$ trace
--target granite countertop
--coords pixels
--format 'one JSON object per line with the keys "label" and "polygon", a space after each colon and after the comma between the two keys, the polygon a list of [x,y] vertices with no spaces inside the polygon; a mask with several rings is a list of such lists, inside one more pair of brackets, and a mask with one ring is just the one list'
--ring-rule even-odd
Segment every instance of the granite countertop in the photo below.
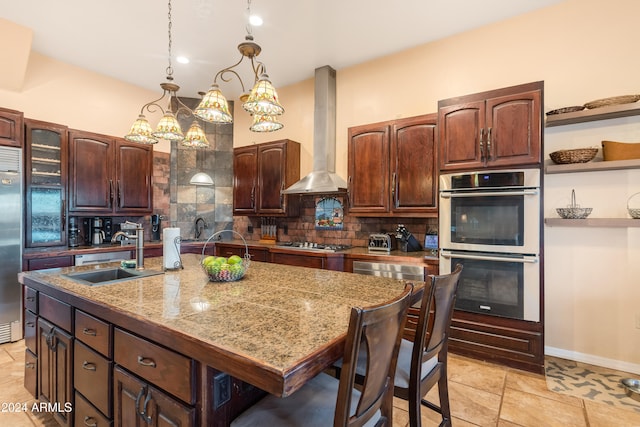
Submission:
{"label": "granite countertop", "polygon": [[[108,285],[88,286],[67,278],[62,274],[118,265],[113,263],[26,272],[20,273],[20,281],[41,291],[52,293],[72,305],[95,307],[104,319],[129,330],[134,324],[157,326],[191,344],[195,341],[198,355],[186,354],[249,383],[256,374],[275,379],[267,384],[254,384],[272,393],[284,396],[301,386],[299,375],[308,376],[314,369],[300,369],[320,354],[333,357],[336,350],[329,348],[344,340],[351,307],[378,304],[398,297],[405,284],[399,280],[309,268],[253,262],[242,280],[235,282],[211,282],[199,265],[200,256],[185,253],[182,257],[184,269]],[[162,270],[162,257],[145,259],[146,269]],[[257,365],[259,370],[250,376],[244,366]],[[168,338],[163,344],[169,346],[177,341]]]}

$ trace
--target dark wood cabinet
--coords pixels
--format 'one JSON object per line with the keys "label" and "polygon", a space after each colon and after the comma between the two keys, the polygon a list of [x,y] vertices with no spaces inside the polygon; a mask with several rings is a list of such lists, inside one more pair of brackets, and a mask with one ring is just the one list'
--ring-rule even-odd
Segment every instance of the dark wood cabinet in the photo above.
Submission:
{"label": "dark wood cabinet", "polygon": [[69,192],[70,196],[69,213],[82,214],[144,215],[152,212],[152,186],[151,182],[153,157],[151,146],[131,143],[121,139],[72,129],[69,133]]}
{"label": "dark wood cabinet", "polygon": [[72,426],[73,388],[73,341],[72,336],[61,328],[39,316],[37,323],[38,337],[38,369],[37,380],[38,399],[42,402],[46,402],[55,406],[54,417],[61,426]]}
{"label": "dark wood cabinet", "polygon": [[[243,245],[216,242],[215,247],[215,255],[218,256],[229,257],[233,255],[237,255],[243,258],[247,252],[247,248]],[[270,262],[269,252],[267,248],[249,247],[248,251],[251,261]]]}
{"label": "dark wood cabinet", "polygon": [[348,161],[349,213],[358,216],[387,216],[428,217],[437,215],[437,149],[437,114],[416,117],[349,128]]}
{"label": "dark wood cabinet", "polygon": [[22,112],[13,110],[0,108],[0,145],[22,148],[23,144],[23,123],[24,117]]}
{"label": "dark wood cabinet", "polygon": [[112,415],[112,407],[111,403],[112,393],[112,362],[89,347],[77,340],[74,341],[74,371],[73,383],[75,390],[88,400],[108,418]]}
{"label": "dark wood cabinet", "polygon": [[66,194],[68,157],[67,130],[66,126],[29,119],[24,119],[25,137],[25,247],[61,246],[67,243],[67,232],[66,227],[67,217]]}
{"label": "dark wood cabinet", "polygon": [[438,116],[440,159],[440,171],[470,170],[491,167],[499,168],[513,166],[539,165],[541,161],[543,82],[535,82],[522,85],[438,101]]}
{"label": "dark wood cabinet", "polygon": [[68,267],[74,265],[74,257],[72,256],[62,255],[64,256],[54,256],[43,258],[33,258],[23,257],[23,269],[26,271],[38,270],[52,268]]}
{"label": "dark wood cabinet", "polygon": [[234,148],[233,208],[233,215],[284,216],[296,216],[299,212],[298,197],[284,195],[280,192],[300,179],[300,144],[290,140],[282,140],[242,147]]}
{"label": "dark wood cabinet", "polygon": [[181,426],[185,427],[196,426],[196,412],[194,408],[185,405],[142,380],[132,375],[120,367],[115,367],[114,372],[114,427],[141,427],[149,425],[156,426]]}

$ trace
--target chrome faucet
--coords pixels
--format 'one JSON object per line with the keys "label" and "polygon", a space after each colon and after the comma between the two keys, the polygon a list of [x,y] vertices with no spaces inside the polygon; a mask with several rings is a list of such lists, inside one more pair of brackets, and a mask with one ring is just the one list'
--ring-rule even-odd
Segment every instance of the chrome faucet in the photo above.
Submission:
{"label": "chrome faucet", "polygon": [[[127,240],[131,237],[128,234],[122,231],[118,231],[112,236],[111,243],[115,243],[119,241],[122,241]],[[118,240],[119,237],[122,237],[122,239]]]}
{"label": "chrome faucet", "polygon": [[199,239],[204,229],[208,228],[208,226],[206,222],[202,217],[198,217],[195,221],[195,239]]}

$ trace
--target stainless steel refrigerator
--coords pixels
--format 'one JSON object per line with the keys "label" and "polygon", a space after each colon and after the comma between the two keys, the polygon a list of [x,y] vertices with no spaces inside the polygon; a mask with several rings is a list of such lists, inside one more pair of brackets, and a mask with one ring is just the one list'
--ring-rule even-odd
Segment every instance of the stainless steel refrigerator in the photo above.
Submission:
{"label": "stainless steel refrigerator", "polygon": [[0,343],[18,340],[22,338],[22,311],[21,288],[16,275],[22,270],[23,201],[22,152],[19,148],[5,147],[0,147]]}

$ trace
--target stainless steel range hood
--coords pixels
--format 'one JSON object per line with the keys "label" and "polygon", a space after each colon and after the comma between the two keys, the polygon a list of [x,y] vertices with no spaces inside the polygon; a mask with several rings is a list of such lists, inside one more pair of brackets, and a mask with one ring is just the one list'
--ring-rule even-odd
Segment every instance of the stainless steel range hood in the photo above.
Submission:
{"label": "stainless steel range hood", "polygon": [[296,183],[281,192],[284,194],[307,194],[344,192],[347,188],[347,182],[335,173],[336,149],[336,71],[328,65],[315,69],[314,104],[314,130],[313,153],[313,171]]}

